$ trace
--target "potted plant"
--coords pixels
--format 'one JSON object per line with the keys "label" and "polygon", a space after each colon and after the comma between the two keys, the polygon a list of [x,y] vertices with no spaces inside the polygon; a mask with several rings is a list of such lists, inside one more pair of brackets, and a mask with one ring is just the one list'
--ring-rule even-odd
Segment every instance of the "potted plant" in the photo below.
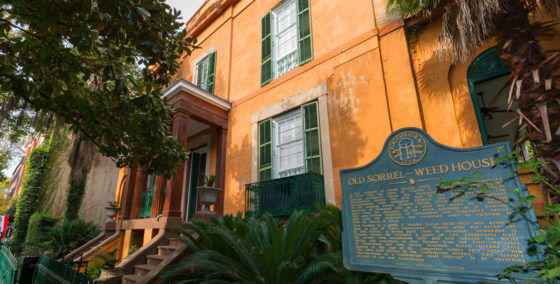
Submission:
{"label": "potted plant", "polygon": [[106,215],[111,219],[112,219],[116,216],[119,209],[120,209],[116,201],[109,201],[107,206],[105,207],[106,211]]}
{"label": "potted plant", "polygon": [[201,213],[202,214],[215,214],[210,211],[210,206],[216,203],[218,196],[223,190],[215,187],[214,188],[215,183],[218,178],[218,176],[211,174],[209,177],[202,173],[202,185],[197,187],[197,190],[200,202],[204,205],[201,211],[197,212],[197,214]]}
{"label": "potted plant", "polygon": [[101,270],[100,276],[97,280],[101,283],[120,283],[122,277],[124,273],[121,269],[117,269],[116,266],[119,261],[117,255],[118,249],[114,249],[108,253],[102,252],[102,251],[96,254],[92,257],[92,260],[100,260],[99,265],[96,267]]}

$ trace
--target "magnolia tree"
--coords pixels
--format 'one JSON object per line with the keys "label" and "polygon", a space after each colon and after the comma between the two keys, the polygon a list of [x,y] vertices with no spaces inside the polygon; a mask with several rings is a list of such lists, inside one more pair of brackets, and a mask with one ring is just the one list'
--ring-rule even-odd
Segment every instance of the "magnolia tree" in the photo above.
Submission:
{"label": "magnolia tree", "polygon": [[185,149],[173,139],[170,131],[171,113],[161,96],[162,89],[169,84],[178,67],[177,59],[184,53],[190,54],[195,42],[181,31],[180,13],[160,0],[121,0],[117,1],[99,0],[1,0],[0,5],[0,128],[10,127],[10,134],[30,126],[36,129],[49,124],[53,117],[67,124],[82,137],[96,146],[103,155],[113,158],[118,166],[141,164],[150,168],[157,174],[172,175],[178,162],[186,157]]}

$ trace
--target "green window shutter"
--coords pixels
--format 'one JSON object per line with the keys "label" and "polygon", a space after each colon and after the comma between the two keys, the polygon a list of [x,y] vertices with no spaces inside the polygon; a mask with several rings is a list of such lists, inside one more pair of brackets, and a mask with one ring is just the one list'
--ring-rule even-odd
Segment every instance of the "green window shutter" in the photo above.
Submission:
{"label": "green window shutter", "polygon": [[208,92],[213,94],[214,92],[215,73],[216,57],[216,52],[214,52],[209,55],[209,57],[207,83],[207,87],[206,89]]}
{"label": "green window shutter", "polygon": [[262,18],[261,23],[261,86],[264,86],[272,80],[272,49],[271,26],[271,16],[270,11],[267,15]]}
{"label": "green window shutter", "polygon": [[298,38],[298,44],[299,64],[302,65],[312,60],[313,56],[312,37],[311,26],[310,7],[309,0],[297,0],[297,10],[298,8],[297,16]]}
{"label": "green window shutter", "polygon": [[202,80],[203,64],[201,64],[205,61],[203,60],[197,64],[197,76],[196,85],[200,87],[202,82]]}
{"label": "green window shutter", "polygon": [[304,151],[304,159],[306,170],[306,172],[314,172],[322,175],[322,165],[321,150],[320,133],[319,124],[318,105],[316,101],[302,106],[301,107],[303,123]]}
{"label": "green window shutter", "polygon": [[271,119],[268,119],[259,123],[259,160],[259,181],[264,181],[272,179],[272,163],[273,165],[272,156],[272,124]]}

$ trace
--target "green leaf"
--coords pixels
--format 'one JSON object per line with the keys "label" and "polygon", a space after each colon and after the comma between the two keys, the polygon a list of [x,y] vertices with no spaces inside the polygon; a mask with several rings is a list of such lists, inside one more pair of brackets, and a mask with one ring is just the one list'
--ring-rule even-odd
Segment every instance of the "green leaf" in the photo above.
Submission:
{"label": "green leaf", "polygon": [[546,271],[544,277],[546,279],[552,280],[557,279],[560,275],[560,267],[556,267],[556,268]]}
{"label": "green leaf", "polygon": [[536,236],[535,236],[534,240],[538,243],[542,243],[546,240],[547,236],[547,234],[540,234]]}
{"label": "green leaf", "polygon": [[137,6],[136,9],[137,11],[146,17],[151,17],[151,15],[148,11],[143,8],[139,6]]}

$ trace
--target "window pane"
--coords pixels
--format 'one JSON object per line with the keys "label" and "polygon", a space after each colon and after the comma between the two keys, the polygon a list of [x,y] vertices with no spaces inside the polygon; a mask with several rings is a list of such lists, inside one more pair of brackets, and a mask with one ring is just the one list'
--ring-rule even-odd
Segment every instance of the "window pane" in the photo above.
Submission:
{"label": "window pane", "polygon": [[303,136],[302,127],[301,112],[299,109],[273,119],[274,123],[274,139],[275,159],[274,163],[275,167],[274,175],[276,178],[289,176],[304,173],[303,148]]}
{"label": "window pane", "polygon": [[147,190],[153,190],[155,181],[155,175],[153,174],[149,174],[147,178]]}
{"label": "window pane", "polygon": [[274,18],[273,16],[274,27],[273,31],[274,49],[273,55],[274,59],[274,76],[277,77],[284,74],[298,66],[297,50],[298,46],[297,31],[297,15],[296,2],[292,0],[290,1],[285,1],[278,6],[273,10]]}

